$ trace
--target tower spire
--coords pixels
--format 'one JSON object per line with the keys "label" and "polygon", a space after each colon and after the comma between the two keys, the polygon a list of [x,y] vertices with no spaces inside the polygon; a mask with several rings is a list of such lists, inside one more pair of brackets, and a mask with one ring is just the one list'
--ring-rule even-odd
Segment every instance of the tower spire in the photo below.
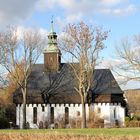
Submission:
{"label": "tower spire", "polygon": [[51,32],[53,33],[54,32],[53,19],[53,15],[51,18]]}
{"label": "tower spire", "polygon": [[48,43],[47,47],[44,52],[44,66],[46,71],[51,72],[55,72],[59,71],[61,62],[61,53],[57,45],[57,35],[55,31],[54,32],[53,19],[53,15],[51,18],[51,26],[50,33],[48,35]]}

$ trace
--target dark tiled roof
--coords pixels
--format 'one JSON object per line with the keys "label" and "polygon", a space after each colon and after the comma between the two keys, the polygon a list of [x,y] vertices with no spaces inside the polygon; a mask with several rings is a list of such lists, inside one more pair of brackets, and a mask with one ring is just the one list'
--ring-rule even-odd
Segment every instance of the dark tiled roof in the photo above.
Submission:
{"label": "dark tiled roof", "polygon": [[[61,71],[56,73],[46,73],[44,70],[44,65],[42,64],[38,64],[34,65],[34,67],[28,81],[28,86],[27,103],[42,103],[46,102],[53,103],[80,103],[80,98],[79,94],[75,91],[74,87],[76,86],[76,82],[75,78],[70,69],[70,68],[69,64],[64,63],[66,64],[61,64]],[[123,93],[109,69],[96,69],[93,75],[93,81],[94,85],[91,90],[92,94],[103,95],[113,95],[119,94],[121,97]],[[14,103],[22,103],[22,98],[20,90],[17,90],[15,94],[14,95]]]}

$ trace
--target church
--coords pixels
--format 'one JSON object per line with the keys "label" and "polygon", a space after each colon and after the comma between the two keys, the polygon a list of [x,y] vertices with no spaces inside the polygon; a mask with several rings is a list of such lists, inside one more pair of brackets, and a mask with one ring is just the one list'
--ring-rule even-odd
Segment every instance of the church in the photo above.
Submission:
{"label": "church", "polygon": [[[74,120],[77,121],[81,119],[82,115],[82,107],[80,99],[80,95],[78,94],[74,88],[76,85],[75,78],[68,63],[61,63],[61,51],[57,45],[57,34],[52,29],[48,36],[48,45],[44,52],[44,64],[35,64],[29,77],[28,81],[27,90],[28,90],[27,94],[26,115],[26,119],[28,124],[30,128],[46,128],[59,127],[62,120],[65,128],[71,128]],[[93,75],[94,83],[94,87],[90,90],[92,91],[87,98],[86,107],[86,116],[87,121],[92,118],[91,114],[94,113],[94,117],[97,116],[103,120],[104,127],[109,127],[113,126],[117,122],[120,126],[124,126],[125,110],[125,102],[123,94],[124,94],[114,77],[109,69],[96,69]],[[22,129],[23,115],[22,94],[20,90],[17,90],[14,94],[13,101],[16,105],[16,124]]]}

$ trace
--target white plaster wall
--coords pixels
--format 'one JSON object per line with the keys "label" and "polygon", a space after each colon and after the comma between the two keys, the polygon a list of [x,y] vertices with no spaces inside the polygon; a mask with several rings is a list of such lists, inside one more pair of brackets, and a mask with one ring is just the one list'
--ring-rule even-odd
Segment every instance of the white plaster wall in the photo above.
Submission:
{"label": "white plaster wall", "polygon": [[[27,122],[29,122],[31,128],[39,128],[39,124],[40,122],[44,122],[44,124],[47,120],[48,121],[49,114],[49,110],[50,106],[49,105],[41,104],[37,104],[39,105],[34,104],[32,107],[32,105],[28,107],[27,108],[27,114],[26,112],[27,118]],[[37,124],[34,124],[33,121],[33,108],[36,107],[37,107]],[[44,111],[42,111],[42,106],[44,106]]]}
{"label": "white plaster wall", "polygon": [[[38,128],[39,126],[39,122],[41,121],[43,122],[48,121],[49,123],[50,119],[50,107],[55,107],[54,108],[54,119],[55,123],[59,123],[59,120],[63,117],[64,119],[65,113],[65,107],[68,107],[69,109],[69,119],[76,119],[74,118],[80,119],[82,116],[82,105],[80,104],[74,104],[76,105],[72,104],[64,104],[66,105],[62,104],[51,104],[51,106],[50,105],[50,104],[45,105],[44,103],[43,105],[45,108],[44,113],[42,110],[42,104],[37,104],[39,105],[33,104],[34,105],[30,104],[28,104],[30,105],[26,105],[26,120],[30,125],[31,128]],[[22,105],[17,105],[16,110],[16,124],[19,125],[20,128],[22,128],[23,117],[21,116],[23,116]],[[33,108],[36,107],[37,107],[37,124],[34,124],[33,121]],[[89,117],[89,108],[87,103],[86,105],[86,110],[87,120]],[[77,111],[81,112],[80,113],[80,116],[77,116]]]}
{"label": "white plaster wall", "polygon": [[23,112],[22,105],[20,105],[18,104],[16,108],[16,125],[20,126],[18,127],[21,128],[22,128],[23,116]]}
{"label": "white plaster wall", "polygon": [[121,126],[125,126],[125,108],[123,107],[119,107],[119,112],[120,112],[118,116],[118,120],[120,121]]}
{"label": "white plaster wall", "polygon": [[[54,123],[58,123],[59,125],[59,120],[63,117],[64,119],[65,113],[65,107],[68,107],[69,109],[69,123],[72,118],[75,119],[81,119],[82,115],[82,105],[80,104],[64,104],[51,104],[51,106],[50,105],[50,104],[45,105],[45,104],[37,104],[39,105],[34,104],[30,104],[26,106],[26,118],[27,122],[29,122],[31,128],[37,128],[39,127],[39,123],[40,121],[45,122],[45,121],[49,122],[50,120],[50,107],[55,107],[54,108]],[[116,119],[120,122],[121,125],[124,125],[125,110],[124,109],[120,104],[99,103],[97,104],[95,103],[90,105],[90,110],[92,109],[95,114],[101,118],[105,119],[104,120],[105,127],[107,127],[113,124],[114,124]],[[23,114],[22,105],[17,105],[16,110],[16,124],[20,126],[20,128],[22,128],[23,116],[22,118]],[[34,124],[33,121],[33,108],[36,107],[37,107],[37,124]],[[86,110],[87,120],[89,117],[89,107],[87,103],[86,105]],[[97,113],[97,108],[100,107],[101,111],[101,113]],[[114,109],[116,109],[116,118],[114,118]],[[45,107],[44,113],[42,110],[42,105]],[[77,116],[77,111],[79,111],[80,112],[80,116]]]}
{"label": "white plaster wall", "polygon": [[[66,105],[62,104],[58,104],[54,105],[56,104],[51,104],[51,107],[54,107],[54,123],[58,123],[59,125],[59,120],[62,120],[62,117],[64,120],[65,112],[65,107],[68,107],[69,109],[69,123],[71,119],[80,119],[82,116],[82,105],[80,104],[74,104],[76,105],[72,104],[64,104]],[[89,108],[87,103],[86,106],[86,110],[87,120],[89,116]],[[77,111],[81,112],[80,113],[80,116],[77,116]],[[50,114],[49,115],[50,117]]]}
{"label": "white plaster wall", "polygon": [[33,123],[33,108],[32,104],[29,104],[29,106],[26,106],[26,114],[27,112],[26,117],[27,115],[26,120],[30,125],[32,128]]}
{"label": "white plaster wall", "polygon": [[20,120],[19,117],[20,112],[18,111],[20,110],[19,103],[16,107],[16,125],[19,125]]}
{"label": "white plaster wall", "polygon": [[[93,103],[95,104],[91,104],[90,107],[94,112],[95,110],[95,115],[100,118],[104,119],[104,126],[107,127],[114,126],[115,124],[115,120],[118,120],[121,127],[122,126],[124,125],[125,111],[125,109],[123,107],[122,108],[120,104],[100,103]],[[114,118],[114,109],[116,109],[116,118]],[[102,109],[101,110],[101,113],[97,113],[98,108]]]}

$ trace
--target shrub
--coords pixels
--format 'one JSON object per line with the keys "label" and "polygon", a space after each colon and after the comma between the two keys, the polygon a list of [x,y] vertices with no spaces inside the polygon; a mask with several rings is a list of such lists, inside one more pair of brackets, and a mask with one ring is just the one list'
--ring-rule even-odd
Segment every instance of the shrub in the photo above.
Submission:
{"label": "shrub", "polygon": [[41,120],[39,123],[39,129],[43,129],[43,122]]}
{"label": "shrub", "polygon": [[140,127],[140,121],[130,121],[127,125],[127,127]]}
{"label": "shrub", "polygon": [[104,126],[104,119],[99,118],[95,120],[90,120],[87,122],[87,126],[90,128],[103,128]]}
{"label": "shrub", "polygon": [[137,120],[140,121],[140,116],[137,116]]}
{"label": "shrub", "polygon": [[47,129],[49,125],[48,121],[45,121],[44,126],[45,129]]}
{"label": "shrub", "polygon": [[10,128],[10,126],[9,122],[15,122],[15,114],[14,107],[12,106],[2,106],[0,109],[0,129],[9,128]]}
{"label": "shrub", "polygon": [[76,128],[76,123],[75,119],[71,119],[70,122],[71,129],[72,128]]}
{"label": "shrub", "polygon": [[78,118],[72,118],[70,119],[70,123],[69,127],[72,128],[81,128],[82,120],[80,117]]}
{"label": "shrub", "polygon": [[26,124],[26,129],[29,129],[30,127],[30,125],[28,121]]}
{"label": "shrub", "polygon": [[65,121],[63,116],[59,121],[59,128],[65,128]]}
{"label": "shrub", "polygon": [[128,127],[140,127],[140,124],[139,117],[138,117],[134,115],[135,116],[129,117],[130,116],[125,117],[125,126]]}
{"label": "shrub", "polygon": [[58,126],[58,123],[55,123],[55,127],[57,130]]}
{"label": "shrub", "polygon": [[76,122],[76,128],[81,128],[82,122],[81,118],[80,120],[79,118]]}
{"label": "shrub", "polygon": [[87,123],[87,127],[92,128],[97,128],[104,127],[104,119],[101,118],[97,115],[95,115],[95,112],[90,111],[89,119]]}
{"label": "shrub", "polygon": [[2,117],[0,117],[0,129],[10,128],[8,127],[10,127],[9,122],[10,121],[6,118]]}
{"label": "shrub", "polygon": [[125,117],[125,122],[129,122],[130,121],[130,117],[128,116]]}

